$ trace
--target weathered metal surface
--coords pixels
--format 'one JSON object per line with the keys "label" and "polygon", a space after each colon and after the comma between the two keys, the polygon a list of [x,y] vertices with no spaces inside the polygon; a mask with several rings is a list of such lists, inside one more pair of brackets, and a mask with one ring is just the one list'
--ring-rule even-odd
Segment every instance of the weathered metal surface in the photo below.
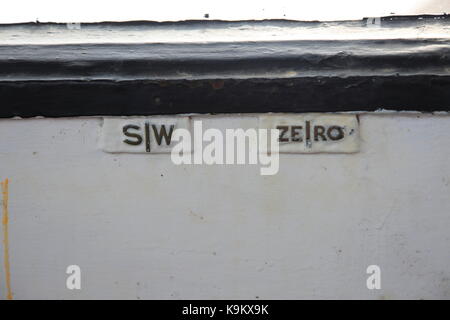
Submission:
{"label": "weathered metal surface", "polygon": [[[49,117],[107,115],[144,115],[190,113],[370,111],[379,109],[410,110],[428,112],[450,110],[450,39],[447,19],[443,19],[428,32],[414,38],[395,39],[394,28],[381,28],[369,34],[367,40],[352,39],[352,31],[370,30],[361,22],[332,23],[330,28],[323,23],[311,24],[272,22],[291,36],[287,42],[280,32],[272,42],[267,35],[254,42],[245,41],[227,42],[211,35],[211,40],[192,43],[179,43],[179,34],[163,43],[142,43],[131,37],[129,43],[124,43],[125,33],[142,32],[135,38],[143,40],[148,33],[168,31],[178,32],[186,23],[166,25],[138,24],[98,24],[83,26],[81,32],[85,29],[87,38],[52,41],[50,36],[42,36],[47,27],[61,29],[61,25],[11,26],[0,26],[0,34],[9,31],[9,38],[0,42],[0,117],[22,117],[45,116]],[[328,28],[339,35],[339,27],[351,40],[327,40],[316,34],[317,39],[304,37],[309,32],[313,33]],[[231,27],[231,22],[203,24],[205,32],[230,32],[238,38],[240,33]],[[18,31],[18,38],[22,39],[27,30],[32,30],[41,35],[39,41],[26,43],[15,41],[11,29]],[[100,36],[102,32],[112,34],[116,31],[121,35],[114,38],[117,43],[106,43]],[[181,34],[189,34],[200,27],[189,25]],[[261,28],[261,23],[245,22],[246,28]],[[297,38],[291,29],[303,31]],[[66,30],[63,34],[73,34],[77,30]],[[245,29],[240,21],[237,26]]]}
{"label": "weathered metal surface", "polygon": [[387,76],[422,75],[426,74],[439,75],[448,75],[450,64],[450,39],[385,39],[381,40],[319,40],[244,42],[139,44],[71,44],[49,45],[8,45],[0,46],[0,81],[13,81],[36,80],[40,81],[63,80],[178,80],[182,79],[191,80],[223,78],[247,79],[254,78],[274,79],[278,78],[313,77]]}

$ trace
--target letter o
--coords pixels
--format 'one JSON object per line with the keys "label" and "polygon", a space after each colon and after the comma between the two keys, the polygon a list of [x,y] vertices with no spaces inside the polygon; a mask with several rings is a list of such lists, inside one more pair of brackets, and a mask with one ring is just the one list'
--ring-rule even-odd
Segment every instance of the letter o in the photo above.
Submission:
{"label": "letter o", "polygon": [[[342,128],[343,127],[335,126],[330,126],[327,131],[327,134],[328,138],[334,141],[339,140],[344,138],[344,132]],[[336,131],[337,133],[337,134],[335,133]]]}

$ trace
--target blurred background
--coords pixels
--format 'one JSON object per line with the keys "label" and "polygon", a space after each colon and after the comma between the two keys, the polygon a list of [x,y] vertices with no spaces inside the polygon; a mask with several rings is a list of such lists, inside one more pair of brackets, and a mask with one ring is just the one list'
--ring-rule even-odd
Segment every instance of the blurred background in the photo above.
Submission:
{"label": "blurred background", "polygon": [[130,0],[126,1],[106,0],[80,0],[74,1],[40,0],[35,1],[19,0],[4,0],[0,16],[0,23],[28,22],[32,21],[49,22],[87,22],[110,21],[144,20],[167,21],[173,20],[204,19],[242,20],[249,19],[282,19],[305,20],[349,20],[360,19],[364,17],[374,17],[394,14],[399,15],[422,14],[439,14],[450,12],[450,0],[380,0],[372,1],[350,0],[309,0],[305,1],[293,0],[265,0],[253,1],[231,0],[224,1],[198,0],[183,1],[171,0],[150,1],[146,0]]}

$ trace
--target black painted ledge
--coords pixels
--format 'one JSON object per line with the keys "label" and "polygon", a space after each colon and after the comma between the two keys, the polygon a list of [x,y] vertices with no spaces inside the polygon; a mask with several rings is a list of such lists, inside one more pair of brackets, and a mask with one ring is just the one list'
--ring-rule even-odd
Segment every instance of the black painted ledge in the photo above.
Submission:
{"label": "black painted ledge", "polygon": [[0,118],[45,116],[50,117],[81,116],[146,115],[189,113],[314,112],[373,111],[380,109],[423,112],[450,111],[450,38],[432,39],[331,40],[260,41],[256,42],[156,43],[24,44],[0,44]]}

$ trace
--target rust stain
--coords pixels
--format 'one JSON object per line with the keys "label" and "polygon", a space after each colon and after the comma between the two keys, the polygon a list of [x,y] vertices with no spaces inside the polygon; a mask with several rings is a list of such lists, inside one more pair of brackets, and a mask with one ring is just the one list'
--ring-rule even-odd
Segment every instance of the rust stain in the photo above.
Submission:
{"label": "rust stain", "polygon": [[8,215],[8,197],[9,199],[8,179],[6,179],[1,183],[2,195],[2,205],[3,211],[2,222],[4,238],[3,237],[4,251],[4,264],[6,280],[7,296],[8,301],[13,299],[11,287],[10,275],[9,252],[8,229],[9,216]]}
{"label": "rust stain", "polygon": [[212,88],[216,90],[221,89],[224,87],[225,82],[222,80],[218,80],[216,81],[212,81],[211,84]]}

